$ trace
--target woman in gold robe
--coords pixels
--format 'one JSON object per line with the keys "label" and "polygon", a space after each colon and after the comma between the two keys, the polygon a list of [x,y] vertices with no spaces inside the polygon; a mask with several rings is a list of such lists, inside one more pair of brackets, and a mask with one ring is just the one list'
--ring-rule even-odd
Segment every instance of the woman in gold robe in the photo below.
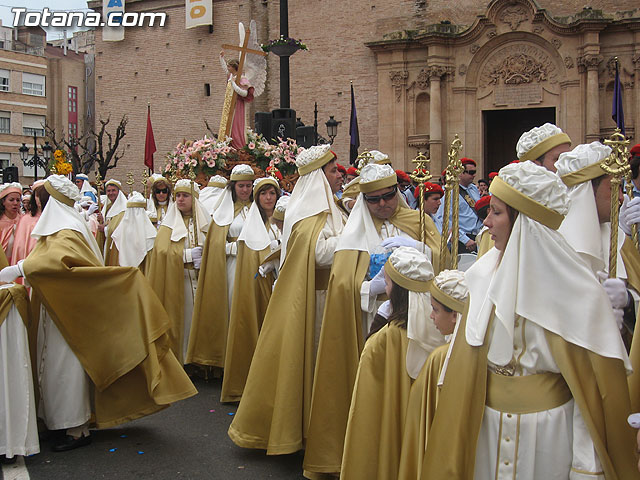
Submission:
{"label": "woman in gold robe", "polygon": [[240,401],[266,309],[271,295],[274,278],[273,272],[262,275],[257,274],[262,259],[279,247],[280,231],[270,222],[280,191],[277,181],[272,176],[254,180],[253,193],[254,198],[238,241],[238,252],[236,264],[234,291],[231,307],[230,320],[225,359],[225,374],[223,378],[221,397],[222,402]]}
{"label": "woman in gold robe", "polygon": [[147,203],[147,213],[152,223],[158,228],[159,228],[172,203],[172,198],[171,183],[160,174],[152,174],[147,181],[147,184],[150,188],[150,194]]}

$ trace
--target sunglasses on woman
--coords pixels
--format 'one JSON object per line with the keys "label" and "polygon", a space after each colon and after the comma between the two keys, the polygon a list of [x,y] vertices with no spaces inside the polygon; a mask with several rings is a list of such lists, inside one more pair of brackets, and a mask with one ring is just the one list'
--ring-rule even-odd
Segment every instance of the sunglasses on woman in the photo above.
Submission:
{"label": "sunglasses on woman", "polygon": [[155,192],[157,194],[168,194],[169,190],[168,188],[164,188],[162,189],[156,189]]}
{"label": "sunglasses on woman", "polygon": [[397,185],[393,187],[393,190],[383,194],[375,196],[372,196],[364,195],[364,198],[366,202],[372,204],[376,204],[380,202],[380,200],[385,200],[385,202],[390,200],[396,195],[397,191]]}

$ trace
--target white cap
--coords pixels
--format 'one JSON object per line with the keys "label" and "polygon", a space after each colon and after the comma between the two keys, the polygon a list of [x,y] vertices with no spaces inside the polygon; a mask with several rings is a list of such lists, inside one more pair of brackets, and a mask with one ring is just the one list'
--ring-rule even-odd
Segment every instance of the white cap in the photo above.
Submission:
{"label": "white cap", "polygon": [[571,139],[556,125],[549,123],[543,125],[532,129],[522,134],[516,145],[516,151],[518,159],[525,160],[535,160],[556,146],[565,143],[571,143]]}
{"label": "white cap", "polygon": [[[594,164],[598,164],[608,156],[612,152],[611,148],[596,141],[589,144],[581,144],[577,146],[572,150],[561,154],[555,164],[557,170],[557,174],[561,177],[570,173],[575,172],[588,166]],[[598,176],[604,175],[605,171],[601,171]]]}

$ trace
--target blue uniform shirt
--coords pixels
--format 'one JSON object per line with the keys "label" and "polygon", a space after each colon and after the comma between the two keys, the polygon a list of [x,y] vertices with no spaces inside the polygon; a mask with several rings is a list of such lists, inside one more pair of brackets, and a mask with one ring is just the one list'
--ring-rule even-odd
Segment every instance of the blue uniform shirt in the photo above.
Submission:
{"label": "blue uniform shirt", "polygon": [[[476,185],[472,183],[467,188],[460,186],[459,213],[459,240],[465,245],[470,239],[468,234],[476,235],[482,227],[482,222],[477,215],[475,211],[467,202],[464,198],[464,193],[463,189],[465,189],[471,198],[475,201],[480,200],[480,193]],[[444,207],[444,199],[434,217],[434,221],[439,231],[442,232],[443,211]],[[449,220],[449,226],[451,229],[451,217]]]}

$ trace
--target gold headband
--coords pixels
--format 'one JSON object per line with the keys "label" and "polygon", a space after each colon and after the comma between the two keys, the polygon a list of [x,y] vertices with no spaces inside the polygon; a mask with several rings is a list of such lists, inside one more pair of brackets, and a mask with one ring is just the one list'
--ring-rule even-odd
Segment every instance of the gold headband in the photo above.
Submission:
{"label": "gold headband", "polygon": [[334,159],[335,155],[331,151],[327,151],[324,155],[317,159],[312,161],[305,165],[298,167],[298,172],[300,176],[304,175],[322,167]]}
{"label": "gold headband", "polygon": [[385,271],[390,278],[397,284],[402,287],[408,290],[422,293],[430,291],[430,285],[432,281],[424,281],[414,280],[407,277],[398,272],[391,262],[389,258],[385,264]]}
{"label": "gold headband", "polygon": [[180,187],[175,188],[174,192],[176,193],[174,194],[181,193],[185,193],[190,195],[192,194],[196,199],[199,198],[199,192],[194,188],[184,186],[180,186]]}
{"label": "gold headband", "polygon": [[51,185],[49,181],[45,181],[44,186],[46,190],[53,198],[62,203],[70,207],[74,207],[75,202],[58,191]]}
{"label": "gold headband", "polygon": [[265,179],[260,181],[253,189],[254,200],[257,198],[258,192],[262,187],[269,185],[274,186],[277,192],[280,192],[280,187],[277,181],[277,180],[272,177],[265,177]]}
{"label": "gold headband", "polygon": [[520,158],[521,161],[529,160],[534,161],[555,147],[559,145],[567,143],[572,144],[570,137],[565,133],[558,133],[544,140],[523,154]]}
{"label": "gold headband", "polygon": [[597,163],[591,164],[576,171],[561,176],[561,179],[568,188],[586,182],[607,174],[601,167],[600,161]]}
{"label": "gold headband", "polygon": [[433,298],[442,304],[456,312],[462,313],[465,308],[466,301],[459,300],[441,290],[437,285],[433,282],[431,286],[431,294]]}
{"label": "gold headband", "polygon": [[105,183],[105,188],[110,185],[116,186],[120,191],[122,187],[121,186],[116,180],[112,179]]}
{"label": "gold headband", "polygon": [[227,183],[219,182],[215,182],[209,181],[207,185],[209,187],[225,188],[227,185]]}
{"label": "gold headband", "polygon": [[493,180],[488,191],[507,204],[536,221],[554,230],[558,229],[564,219],[565,216],[537,202],[506,183],[497,175]]}
{"label": "gold headband", "polygon": [[374,161],[375,164],[382,165],[392,165],[392,163],[390,159],[388,158],[380,160],[377,161]]}
{"label": "gold headband", "polygon": [[255,174],[231,174],[230,179],[232,181],[251,181],[255,180]]}
{"label": "gold headband", "polygon": [[126,205],[127,208],[146,208],[146,202],[140,201],[128,201]]}
{"label": "gold headband", "polygon": [[368,193],[397,185],[397,177],[395,173],[392,176],[386,177],[369,182],[359,182],[359,189],[361,193]]}

